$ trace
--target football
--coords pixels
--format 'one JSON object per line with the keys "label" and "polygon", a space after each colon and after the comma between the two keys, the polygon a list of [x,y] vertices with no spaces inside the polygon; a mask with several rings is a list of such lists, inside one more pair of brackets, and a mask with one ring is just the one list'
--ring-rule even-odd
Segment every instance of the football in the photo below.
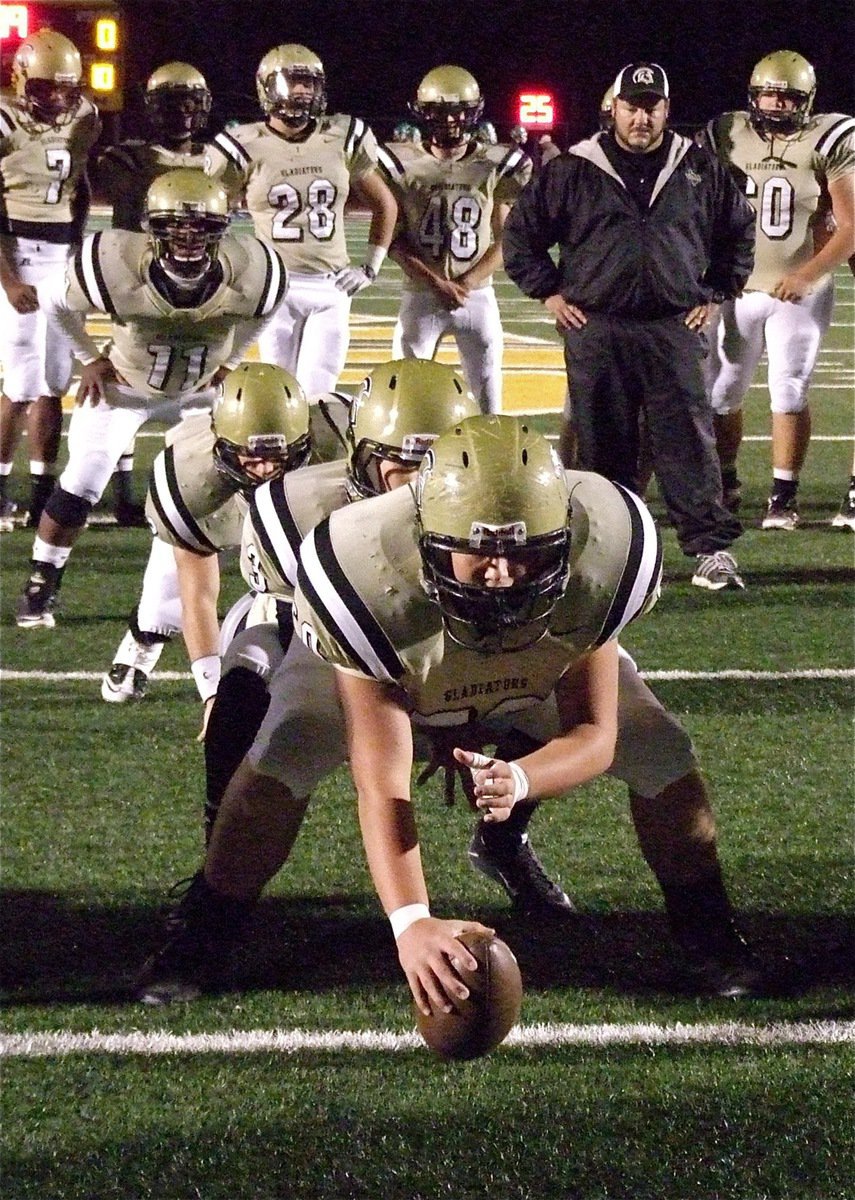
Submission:
{"label": "football", "polygon": [[415,1009],[418,1030],[429,1048],[443,1060],[465,1060],[483,1056],[499,1045],[519,1018],[522,998],[522,982],[516,958],[506,943],[497,937],[474,933],[464,933],[460,939],[478,962],[478,970],[471,972],[461,967],[456,968],[469,990],[469,998],[459,1002],[451,1013],[438,1012],[428,1016]]}

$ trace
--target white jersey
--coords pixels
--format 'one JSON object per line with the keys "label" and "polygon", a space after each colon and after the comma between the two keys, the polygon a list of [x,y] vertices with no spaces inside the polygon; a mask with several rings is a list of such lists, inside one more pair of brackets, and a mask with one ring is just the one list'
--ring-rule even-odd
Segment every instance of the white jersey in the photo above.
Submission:
{"label": "white jersey", "polygon": [[595,474],[569,471],[571,556],[567,587],[550,616],[548,634],[535,645],[509,653],[484,654],[454,643],[444,633],[439,609],[423,590],[414,495],[408,487],[340,509],[316,527],[301,546],[297,589],[294,598],[296,630],[317,654],[344,671],[399,686],[408,697],[415,720],[446,725],[489,719],[533,706],[550,696],[564,672],[590,651],[616,637],[629,622],[651,609],[657,598],[661,579],[661,545],[650,513],[636,496]]}
{"label": "white jersey", "polygon": [[746,177],[746,194],[757,215],[754,268],[745,289],[770,292],[783,275],[795,270],[813,257],[827,239],[831,207],[828,184],[855,173],[855,118],[838,113],[812,115],[804,128],[789,136],[763,136],[752,126],[748,112],[738,111],[725,113],[707,124],[701,139],[725,164],[738,168]]}
{"label": "white jersey", "polygon": [[290,141],[263,121],[235,127],[217,135],[209,149],[208,173],[222,180],[231,192],[235,190],[234,179],[238,180],[257,236],[274,247],[290,272],[332,274],[349,264],[344,228],[345,206],[352,182],[373,170],[377,164],[377,147],[373,132],[360,118],[337,114],[321,117],[306,137]]}
{"label": "white jersey", "polygon": [[79,237],[80,231],[74,224],[80,215],[75,209],[76,194],[84,180],[89,152],[100,133],[101,125],[97,109],[84,97],[71,121],[58,127],[35,125],[14,101],[0,102],[0,233],[30,239],[69,245]]}
{"label": "white jersey", "polygon": [[278,257],[264,244],[253,237],[223,236],[217,257],[223,276],[209,297],[194,308],[174,307],[152,283],[153,255],[149,236],[120,230],[102,231],[86,238],[69,265],[67,294],[59,312],[86,313],[94,310],[110,315],[111,325],[110,361],[135,392],[160,398],[185,396],[206,386],[221,365],[233,366],[285,295],[286,275]]}
{"label": "white jersey", "polygon": [[[426,148],[410,144],[379,147],[380,167],[399,204],[398,235],[403,237],[408,251],[443,278],[455,279],[469,270],[486,254],[492,243],[491,223],[495,205],[512,205],[531,176],[532,162],[520,149],[498,145],[485,146],[473,140],[460,159],[438,159]],[[418,290],[430,290],[428,284],[406,277],[406,287]]]}

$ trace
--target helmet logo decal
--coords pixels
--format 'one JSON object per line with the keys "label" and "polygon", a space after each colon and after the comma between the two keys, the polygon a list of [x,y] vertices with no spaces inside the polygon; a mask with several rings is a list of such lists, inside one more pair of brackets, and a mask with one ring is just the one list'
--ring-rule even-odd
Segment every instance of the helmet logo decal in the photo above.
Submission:
{"label": "helmet logo decal", "polygon": [[483,522],[473,521],[471,525],[469,537],[469,545],[474,549],[479,549],[485,539],[493,542],[512,543],[516,545],[525,545],[527,541],[526,525],[523,520],[502,525],[495,525]]}

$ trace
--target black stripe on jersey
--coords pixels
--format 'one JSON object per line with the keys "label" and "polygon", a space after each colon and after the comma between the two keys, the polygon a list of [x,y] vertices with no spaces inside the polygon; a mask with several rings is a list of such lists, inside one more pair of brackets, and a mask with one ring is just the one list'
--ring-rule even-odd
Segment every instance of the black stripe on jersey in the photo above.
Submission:
{"label": "black stripe on jersey", "polygon": [[514,173],[522,164],[526,157],[525,153],[516,147],[512,147],[498,166],[497,173],[497,179],[501,179]]}
{"label": "black stripe on jersey", "polygon": [[112,316],[116,315],[116,309],[106,284],[100,262],[100,248],[103,231],[99,231],[90,237],[85,238],[74,259],[75,271],[79,285],[93,307]]}
{"label": "black stripe on jersey", "polygon": [[15,124],[11,113],[3,105],[0,109],[0,136],[11,136],[15,131]]}
{"label": "black stripe on jersey", "polygon": [[249,165],[251,161],[250,155],[238,141],[225,131],[221,131],[214,137],[213,142],[229,161],[241,171],[245,170]]}
{"label": "black stripe on jersey", "polygon": [[198,540],[197,544],[188,541],[176,527],[167,512],[156,486],[150,486],[150,492],[154,505],[163,524],[170,532],[176,543],[189,551],[198,554],[202,553],[202,547],[206,547],[211,554],[216,553],[219,549],[205,534],[184,502],[178,482],[175,466],[175,456],[174,447],[170,446],[163,451],[169,498],[187,526]]}
{"label": "black stripe on jersey", "polygon": [[[276,534],[281,534],[288,543],[293,555],[294,561],[298,561],[299,549],[303,535],[292,514],[285,493],[284,478],[270,484],[269,495],[279,526]],[[294,587],[293,570],[289,570],[276,551],[268,526],[260,515],[257,504],[257,494],[253,493],[249,509],[253,531],[269,560],[275,564],[279,576]]]}
{"label": "black stripe on jersey", "polygon": [[[625,502],[630,521],[630,546],[621,579],[596,644],[603,645],[641,612],[659,584],[662,565],[662,543],[650,520],[649,528],[651,533],[646,532],[642,516],[635,498],[619,484],[613,484]],[[640,582],[644,588],[643,598],[636,597],[631,611],[629,607],[635,590]],[[650,557],[655,537],[655,555],[651,564]],[[640,568],[646,572],[646,578],[640,578]]]}
{"label": "black stripe on jersey", "polygon": [[[336,557],[329,531],[329,518],[317,525],[311,535],[320,568],[342,609],[366,640],[389,677],[398,680],[405,672],[405,668],[385,633],[350,582]],[[301,558],[298,574],[298,584],[304,592],[313,610],[352,661],[369,677],[378,678],[378,672],[357,650],[323,600],[306,569],[305,560]]]}
{"label": "black stripe on jersey", "polygon": [[345,153],[352,158],[360,147],[365,137],[367,127],[364,121],[357,117],[351,117],[344,144]]}
{"label": "black stripe on jersey", "polygon": [[826,157],[830,156],[838,146],[840,142],[855,130],[855,118],[844,116],[827,130],[816,144],[815,152]]}
{"label": "black stripe on jersey", "polygon": [[98,165],[117,165],[129,172],[136,173],[139,169],[136,156],[129,148],[118,145],[109,147],[105,151]]}
{"label": "black stripe on jersey", "polygon": [[262,288],[259,303],[253,315],[257,318],[269,315],[276,307],[284,295],[287,287],[287,274],[284,266],[277,253],[259,239],[258,244],[264,252],[266,263],[266,270],[264,284]]}
{"label": "black stripe on jersey", "polygon": [[403,177],[404,173],[404,167],[398,158],[386,145],[378,144],[378,163],[383,174],[389,179],[395,181]]}

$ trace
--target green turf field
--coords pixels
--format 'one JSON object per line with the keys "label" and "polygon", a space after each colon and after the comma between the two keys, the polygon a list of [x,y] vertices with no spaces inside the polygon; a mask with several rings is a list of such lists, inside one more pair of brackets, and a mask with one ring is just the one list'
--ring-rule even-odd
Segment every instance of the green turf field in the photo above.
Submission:
{"label": "green turf field", "polygon": [[[851,1200],[853,1151],[852,774],[852,536],[828,527],[848,481],[852,453],[853,293],[851,277],[841,274],[834,326],[823,348],[813,390],[815,437],[801,487],[804,527],[794,534],[759,531],[768,473],[768,415],[761,382],[752,392],[743,457],[746,533],[735,548],[748,585],[744,593],[702,594],[666,528],[666,586],[655,612],[630,629],[625,644],[693,735],[715,797],[725,869],[747,932],[780,979],[779,993],[760,1000],[710,1001],[679,993],[657,889],[636,848],[623,788],[603,779],[543,808],[532,829],[541,857],[578,903],[579,915],[564,929],[531,927],[513,920],[500,892],[466,865],[469,812],[444,808],[438,788],[427,787],[416,799],[434,911],[493,923],[519,956],[526,988],[521,1026],[489,1059],[444,1066],[416,1043],[405,984],[363,863],[348,775],[341,770],[319,791],[290,863],[261,905],[231,991],[176,1010],[154,1011],[129,1003],[127,983],[155,943],[169,886],[199,865],[203,787],[198,705],[181,646],[167,646],[147,699],[138,707],[104,705],[98,689],[136,598],[147,549],[146,533],[93,523],[71,557],[56,630],[18,631],[11,614],[26,572],[32,537],[21,529],[0,538],[4,933],[3,1195],[9,1200],[315,1200],[529,1200]],[[553,432],[563,389],[560,353],[540,310],[499,282],[508,340],[508,408],[533,412]],[[347,386],[388,353],[397,279],[388,266],[375,287],[357,299]],[[138,441],[137,494],[160,438]],[[243,590],[233,570],[224,589],[222,609]]]}

